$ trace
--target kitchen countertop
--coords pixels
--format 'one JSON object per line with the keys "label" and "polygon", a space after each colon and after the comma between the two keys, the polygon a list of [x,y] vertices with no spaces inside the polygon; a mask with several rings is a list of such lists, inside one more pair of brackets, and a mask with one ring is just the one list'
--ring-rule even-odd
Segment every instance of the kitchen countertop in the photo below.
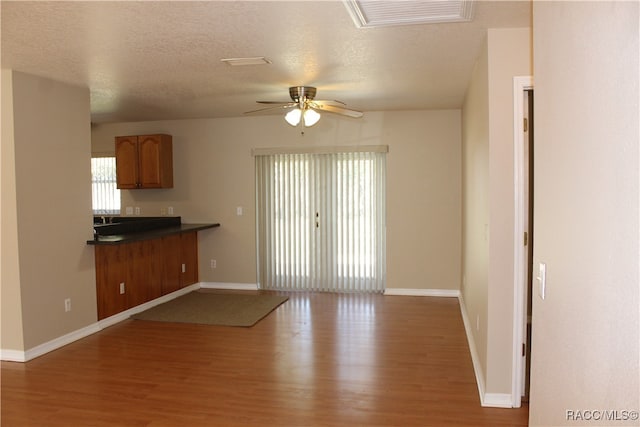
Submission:
{"label": "kitchen countertop", "polygon": [[218,223],[211,223],[209,224],[183,224],[175,225],[138,232],[132,232],[120,234],[106,235],[96,235],[96,239],[87,241],[87,245],[114,245],[138,241],[154,239],[174,234],[197,231],[218,227],[221,225]]}

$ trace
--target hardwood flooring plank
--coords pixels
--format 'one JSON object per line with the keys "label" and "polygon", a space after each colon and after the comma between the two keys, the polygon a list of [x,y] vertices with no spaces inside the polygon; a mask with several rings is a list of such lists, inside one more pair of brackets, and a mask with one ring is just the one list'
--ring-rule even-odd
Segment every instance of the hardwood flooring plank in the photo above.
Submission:
{"label": "hardwood flooring plank", "polygon": [[453,298],[291,293],[289,300],[251,328],[243,328],[127,320],[27,363],[1,362],[1,420],[2,426],[320,426],[360,425],[365,426],[527,426],[528,408],[511,409],[481,408],[472,363],[457,300]]}

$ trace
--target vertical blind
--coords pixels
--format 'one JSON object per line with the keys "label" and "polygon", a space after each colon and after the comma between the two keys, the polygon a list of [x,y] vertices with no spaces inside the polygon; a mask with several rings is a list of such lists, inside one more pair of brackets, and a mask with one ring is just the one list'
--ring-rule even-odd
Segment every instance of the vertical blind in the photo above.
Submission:
{"label": "vertical blind", "polygon": [[93,213],[96,215],[116,215],[120,213],[120,190],[117,189],[116,174],[116,166],[115,157],[95,157],[91,159],[92,187],[92,199]]}
{"label": "vertical blind", "polygon": [[256,155],[256,174],[258,257],[258,279],[261,288],[279,290],[306,290],[336,292],[383,292],[385,288],[386,270],[385,187],[386,152],[347,152]]}

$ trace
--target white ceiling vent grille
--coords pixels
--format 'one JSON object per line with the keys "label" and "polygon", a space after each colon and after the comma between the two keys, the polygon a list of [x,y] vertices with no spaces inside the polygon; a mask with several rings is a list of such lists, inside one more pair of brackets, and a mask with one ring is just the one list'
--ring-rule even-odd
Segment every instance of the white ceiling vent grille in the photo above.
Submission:
{"label": "white ceiling vent grille", "polygon": [[402,1],[386,0],[343,0],[357,28],[432,23],[467,22],[473,19],[474,0],[406,0]]}
{"label": "white ceiling vent grille", "polygon": [[271,64],[270,60],[264,57],[244,57],[242,58],[229,58],[221,59],[221,61],[231,66],[237,66],[258,65],[262,65]]}

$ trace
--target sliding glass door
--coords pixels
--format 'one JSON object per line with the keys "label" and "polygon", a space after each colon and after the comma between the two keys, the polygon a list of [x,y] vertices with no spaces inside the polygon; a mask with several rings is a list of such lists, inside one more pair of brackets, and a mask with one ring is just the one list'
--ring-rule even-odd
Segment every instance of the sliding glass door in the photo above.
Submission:
{"label": "sliding glass door", "polygon": [[333,292],[384,292],[386,271],[385,218],[385,183],[386,153],[377,146],[376,151],[288,154],[256,154],[256,181],[258,216],[257,226],[258,244],[258,270],[260,287],[264,289],[328,291]]}

